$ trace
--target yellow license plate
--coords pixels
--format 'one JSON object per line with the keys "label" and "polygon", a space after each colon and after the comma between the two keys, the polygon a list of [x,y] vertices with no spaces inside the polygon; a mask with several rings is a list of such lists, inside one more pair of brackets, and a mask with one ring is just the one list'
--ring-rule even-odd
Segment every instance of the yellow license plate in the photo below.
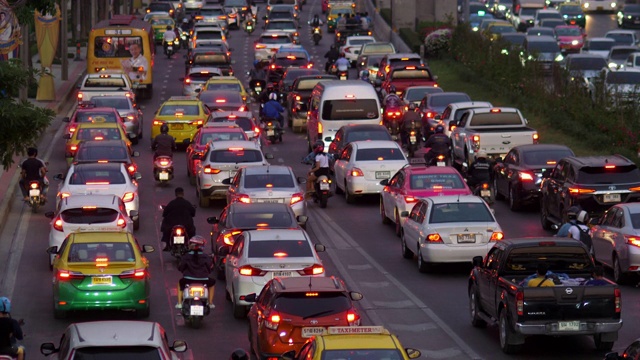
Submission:
{"label": "yellow license plate", "polygon": [[92,277],[92,284],[95,285],[111,285],[112,283],[112,277],[110,276],[96,276]]}
{"label": "yellow license plate", "polygon": [[170,127],[171,130],[183,130],[184,128],[184,124],[171,124]]}

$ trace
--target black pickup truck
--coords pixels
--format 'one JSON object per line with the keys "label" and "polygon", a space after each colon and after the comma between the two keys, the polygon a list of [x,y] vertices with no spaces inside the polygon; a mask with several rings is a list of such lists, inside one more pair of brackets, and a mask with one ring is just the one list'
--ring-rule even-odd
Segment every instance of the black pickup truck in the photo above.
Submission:
{"label": "black pickup truck", "polygon": [[[484,259],[479,256],[473,258],[473,266],[468,283],[469,305],[472,326],[484,327],[489,323],[498,323],[501,349],[506,353],[518,353],[528,335],[566,336],[571,335],[593,335],[596,349],[607,351],[611,349],[618,336],[618,330],[622,327],[621,312],[621,292],[615,283],[609,281],[610,285],[594,286],[581,285],[583,279],[589,279],[594,265],[586,247],[579,241],[568,238],[520,238],[501,241],[492,248]],[[537,266],[542,262],[548,265],[556,284],[552,287],[527,287],[523,280],[536,273]]]}

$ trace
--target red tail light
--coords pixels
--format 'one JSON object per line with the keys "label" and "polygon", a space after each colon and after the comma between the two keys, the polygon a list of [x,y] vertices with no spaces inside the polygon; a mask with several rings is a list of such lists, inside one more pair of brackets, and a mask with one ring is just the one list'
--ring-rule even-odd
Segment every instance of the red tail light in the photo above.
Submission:
{"label": "red tail light", "polygon": [[268,316],[266,316],[264,322],[266,327],[272,330],[277,330],[279,324],[281,320],[281,318],[279,314],[275,312],[273,312]]}
{"label": "red tail light", "polygon": [[69,128],[69,132],[72,133],[76,131],[76,126],[72,126]]}
{"label": "red tail light", "polygon": [[236,197],[236,201],[242,203],[248,204],[251,203],[251,199],[250,199],[249,195],[245,194],[237,194]]}
{"label": "red tail light", "polygon": [[234,244],[234,236],[238,235],[239,234],[243,231],[235,230],[224,234],[223,239],[224,244],[231,246]]}
{"label": "red tail light", "polygon": [[160,159],[158,162],[160,166],[166,167],[167,166],[170,164],[170,160],[168,159]]}
{"label": "red tail light", "polygon": [[191,83],[191,79],[188,77],[187,76],[184,80],[185,84],[189,84]]}
{"label": "red tail light", "polygon": [[319,264],[315,264],[311,266],[298,271],[299,275],[318,275],[323,274],[325,270],[323,266]]}
{"label": "red tail light", "polygon": [[614,290],[614,294],[615,300],[614,299],[615,305],[615,311],[616,313],[620,313],[621,311],[621,291],[618,287]]}
{"label": "red tail light", "polygon": [[578,195],[589,194],[594,192],[597,191],[593,189],[579,188],[569,188],[568,190],[571,195]]}
{"label": "red tail light", "polygon": [[206,174],[217,174],[221,172],[221,170],[219,169],[212,168],[208,165],[203,168],[203,172]]}
{"label": "red tail light", "polygon": [[143,279],[145,278],[147,274],[146,270],[143,268],[141,269],[131,270],[122,272],[119,276],[122,279]]}
{"label": "red tail light", "polygon": [[241,267],[238,269],[240,275],[245,276],[263,276],[268,272],[257,268],[255,268],[249,265],[245,265]]}
{"label": "red tail light", "polygon": [[117,220],[116,225],[121,228],[125,228],[127,224],[126,220],[121,214]]}
{"label": "red tail light", "polygon": [[66,270],[58,270],[57,276],[58,280],[63,281],[72,280],[83,279],[84,277],[83,273],[74,272]]}
{"label": "red tail light", "polygon": [[534,179],[533,174],[526,172],[522,172],[518,173],[518,174],[521,181],[533,181]]}
{"label": "red tail light", "polygon": [[153,122],[153,126],[160,126],[166,123],[163,121],[158,120],[154,120]]}
{"label": "red tail light", "polygon": [[258,136],[260,132],[260,128],[256,126],[255,126],[253,130],[254,131],[254,135],[257,136]]}
{"label": "red tail light", "polygon": [[128,192],[124,194],[122,198],[123,202],[129,202],[133,201],[135,197],[135,193],[131,192]]}
{"label": "red tail light", "polygon": [[637,247],[640,247],[640,237],[631,236],[625,235],[625,239],[627,244],[630,245]]}
{"label": "red tail light", "polygon": [[182,236],[184,231],[183,230],[182,228],[176,228],[174,232],[176,236]]}
{"label": "red tail light", "polygon": [[360,325],[360,315],[356,312],[353,310],[349,310],[351,311],[347,312],[347,320],[349,324],[349,326],[356,326]]}
{"label": "red tail light", "polygon": [[190,125],[195,126],[202,126],[204,122],[204,120],[200,119],[199,119],[192,121],[190,124]]}
{"label": "red tail light", "polygon": [[408,195],[405,195],[404,197],[404,201],[407,203],[412,203],[417,202],[418,199],[416,197]]}
{"label": "red tail light", "polygon": [[504,234],[501,232],[493,232],[491,236],[490,241],[499,241],[503,239],[504,239]]}
{"label": "red tail light", "polygon": [[425,117],[428,118],[433,118],[435,117],[435,113],[431,111],[429,111],[425,113]]}
{"label": "red tail light", "polygon": [[291,205],[295,204],[304,200],[304,198],[303,194],[299,193],[294,193],[296,194],[293,194],[290,201],[290,205]]}
{"label": "red tail light", "polygon": [[79,100],[80,102],[83,98],[83,94],[79,92],[77,95],[78,102]]}
{"label": "red tail light", "polygon": [[244,105],[240,106],[240,107],[238,111],[243,112],[245,111],[245,106]]}
{"label": "red tail light", "polygon": [[361,169],[357,168],[353,168],[349,174],[350,176],[355,177],[360,177],[364,176],[364,174]]}
{"label": "red tail light", "polygon": [[130,164],[127,168],[128,173],[131,175],[132,175],[136,172],[137,168],[136,165],[132,164]]}
{"label": "red tail light", "polygon": [[53,222],[53,228],[58,231],[63,232],[63,222],[60,216],[61,215],[58,215]]}
{"label": "red tail light", "polygon": [[515,299],[516,303],[517,315],[519,316],[523,316],[524,312],[524,293],[521,291],[517,291],[516,294]]}
{"label": "red tail light", "polygon": [[539,140],[539,135],[538,133],[534,133],[532,136],[533,142],[535,144],[537,144]]}
{"label": "red tail light", "polygon": [[443,241],[441,237],[438,233],[432,233],[427,236],[426,239],[429,243],[443,243]]}

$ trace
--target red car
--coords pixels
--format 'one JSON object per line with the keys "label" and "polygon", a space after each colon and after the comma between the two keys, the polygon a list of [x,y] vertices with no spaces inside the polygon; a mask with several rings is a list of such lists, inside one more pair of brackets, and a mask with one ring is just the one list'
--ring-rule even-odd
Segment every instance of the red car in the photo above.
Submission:
{"label": "red car", "polygon": [[77,123],[120,123],[126,134],[126,128],[123,120],[116,109],[111,107],[96,107],[89,105],[87,106],[81,106],[77,107],[72,116],[63,118],[63,122],[69,123],[66,127],[65,134],[71,135],[77,129]]}
{"label": "red car", "polygon": [[322,0],[322,13],[324,14],[328,11],[329,7],[329,0]]}
{"label": "red car", "polygon": [[400,169],[392,178],[388,179],[382,180],[380,184],[385,185],[381,193],[380,204],[380,215],[383,223],[395,223],[396,234],[399,236],[402,228],[402,219],[399,215],[404,211],[410,211],[418,200],[420,198],[443,195],[472,195],[472,191],[467,185],[460,173],[454,167],[443,167],[419,165],[412,165]]}
{"label": "red car", "polygon": [[400,96],[408,86],[431,86],[438,87],[437,78],[427,66],[412,66],[407,66],[393,69],[389,72],[387,77],[381,85],[382,89],[388,94],[392,85],[396,88],[396,94]]}
{"label": "red car", "polygon": [[555,27],[556,38],[557,38],[560,49],[568,53],[573,52],[577,53],[580,52],[584,45],[584,40],[587,34],[582,28],[576,25],[561,25]]}

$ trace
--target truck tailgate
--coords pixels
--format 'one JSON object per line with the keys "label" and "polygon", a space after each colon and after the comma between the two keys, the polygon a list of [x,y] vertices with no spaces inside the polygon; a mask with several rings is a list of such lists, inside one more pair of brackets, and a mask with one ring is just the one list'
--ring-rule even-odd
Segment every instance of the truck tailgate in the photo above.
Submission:
{"label": "truck tailgate", "polygon": [[512,129],[507,130],[503,129],[494,131],[492,130],[484,130],[476,132],[480,137],[480,149],[491,155],[499,154],[501,155],[505,155],[514,147],[520,145],[534,144],[533,135],[537,132],[529,128],[523,128],[522,130]]}
{"label": "truck tailgate", "polygon": [[620,313],[616,313],[615,296],[615,286],[557,286],[555,287],[523,288],[524,294],[524,314],[520,318],[525,321],[548,320],[565,320],[612,319],[620,317]]}

